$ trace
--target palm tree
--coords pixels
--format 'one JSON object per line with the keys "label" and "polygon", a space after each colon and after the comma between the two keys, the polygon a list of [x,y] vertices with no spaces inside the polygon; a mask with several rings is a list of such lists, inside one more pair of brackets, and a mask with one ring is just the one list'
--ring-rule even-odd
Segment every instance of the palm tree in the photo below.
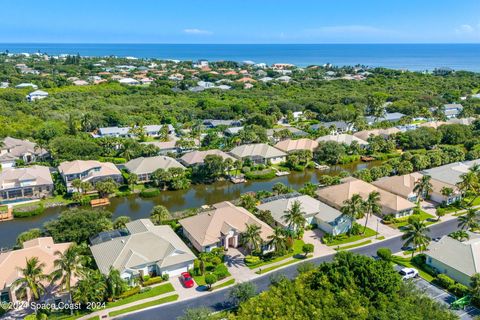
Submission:
{"label": "palm tree", "polygon": [[353,222],[362,215],[362,214],[364,210],[364,202],[362,198],[359,194],[354,194],[351,198],[344,201],[344,205],[341,209],[342,215],[343,216],[347,218],[352,222]]}
{"label": "palm tree", "polygon": [[430,241],[430,239],[427,234],[430,231],[427,227],[425,222],[420,220],[414,219],[411,224],[407,225],[405,228],[405,232],[401,239],[405,240],[404,246],[408,246],[413,243],[414,248],[412,251],[412,258],[417,248],[418,248],[422,251],[425,251]]}
{"label": "palm tree", "polygon": [[471,290],[470,291],[473,299],[472,300],[477,303],[480,301],[480,275],[479,273],[475,273],[470,279],[471,280],[470,285]]}
{"label": "palm tree", "polygon": [[288,226],[289,229],[293,230],[298,233],[305,226],[306,220],[304,216],[305,213],[302,211],[301,202],[297,200],[292,203],[292,204],[289,210],[285,211],[285,215],[282,216],[282,218]]}
{"label": "palm tree", "polygon": [[236,171],[236,175],[238,175],[240,170],[241,170],[243,166],[243,162],[240,160],[235,160],[233,164]]}
{"label": "palm tree", "polygon": [[81,187],[82,183],[83,182],[79,179],[74,179],[71,183],[72,187],[73,187],[78,191],[76,192],[80,192]]}
{"label": "palm tree", "polygon": [[26,264],[25,268],[18,267],[17,269],[22,276],[13,282],[12,286],[15,288],[18,288],[18,292],[23,296],[27,296],[27,290],[31,293],[34,300],[39,300],[42,294],[46,291],[45,287],[43,283],[50,280],[50,276],[43,273],[43,269],[45,268],[45,263],[40,263],[38,257],[33,257],[26,260]]}
{"label": "palm tree", "polygon": [[479,179],[480,175],[479,171],[480,169],[479,165],[475,164],[470,168],[468,172],[461,175],[460,177],[461,181],[457,185],[460,191],[464,194],[470,193],[473,197],[473,198],[468,205],[470,206],[476,199],[479,195],[480,183]]}
{"label": "palm tree", "polygon": [[458,225],[462,230],[466,229],[467,230],[471,230],[477,228],[478,226],[479,219],[478,218],[478,212],[474,209],[472,208],[468,210],[466,214],[458,217],[458,221],[459,221]]}
{"label": "palm tree", "polygon": [[250,252],[259,251],[260,251],[260,247],[262,242],[261,233],[261,228],[259,225],[253,224],[246,224],[246,230],[242,233],[241,238],[241,244],[249,248]]}
{"label": "palm tree", "polygon": [[366,216],[365,218],[365,222],[364,229],[363,233],[365,233],[367,227],[369,215],[370,216],[374,214],[380,214],[381,212],[380,199],[380,193],[377,191],[372,191],[368,196],[367,200],[364,201],[364,208]]}
{"label": "palm tree", "polygon": [[112,299],[113,298],[117,297],[124,292],[127,288],[127,284],[123,278],[121,278],[120,272],[116,269],[111,266],[110,267],[109,272],[105,279],[107,291],[108,298]]}
{"label": "palm tree", "polygon": [[80,303],[84,305],[90,302],[99,302],[103,301],[106,295],[107,286],[106,285],[104,276],[97,270],[87,269],[89,268],[83,268],[80,273],[81,277],[77,283],[73,292],[74,301]]}
{"label": "palm tree", "polygon": [[127,182],[130,187],[130,188],[133,192],[134,189],[134,185],[138,182],[138,176],[136,174],[132,173],[130,173],[127,179]]}
{"label": "palm tree", "polygon": [[156,207],[155,205],[150,214],[150,218],[154,224],[158,225],[162,224],[163,221],[167,220],[170,216],[170,214],[168,210],[165,206],[161,205],[157,205]]}
{"label": "palm tree", "polygon": [[280,253],[285,252],[287,248],[286,241],[286,234],[284,229],[278,227],[273,230],[273,234],[269,236],[268,235],[269,243],[270,245],[274,246],[275,250],[275,252]]}
{"label": "palm tree", "polygon": [[427,175],[423,175],[422,178],[416,181],[415,185],[413,190],[415,194],[416,192],[418,204],[419,203],[425,198],[427,198],[430,193],[433,189],[432,190],[432,185],[430,181],[431,180],[431,176]]}
{"label": "palm tree", "polygon": [[79,270],[82,268],[84,260],[83,256],[80,254],[79,249],[74,243],[63,252],[57,250],[54,254],[58,257],[54,262],[55,269],[52,274],[53,280],[57,280],[61,279],[61,284],[70,295],[71,293],[71,284],[73,276],[79,276]]}

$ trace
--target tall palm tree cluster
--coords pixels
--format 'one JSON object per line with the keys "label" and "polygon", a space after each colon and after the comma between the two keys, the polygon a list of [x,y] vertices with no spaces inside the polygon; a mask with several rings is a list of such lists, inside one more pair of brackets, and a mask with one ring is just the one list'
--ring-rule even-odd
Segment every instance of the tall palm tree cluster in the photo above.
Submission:
{"label": "tall palm tree cluster", "polygon": [[[16,291],[17,296],[22,299],[27,299],[29,295],[31,299],[38,301],[47,291],[48,286],[54,286],[58,285],[59,289],[69,294],[70,299],[85,306],[88,302],[102,302],[117,297],[126,290],[128,286],[126,282],[122,279],[118,270],[111,268],[109,274],[106,276],[95,270],[87,268],[92,259],[82,254],[86,248],[73,244],[63,252],[56,251],[54,263],[55,270],[50,274],[44,273],[45,263],[41,263],[36,256],[26,260],[25,268],[18,267],[18,270],[21,277],[16,280],[12,286]],[[76,279],[76,285],[72,285]]]}
{"label": "tall palm tree cluster", "polygon": [[357,219],[365,217],[365,223],[363,233],[366,231],[369,217],[381,213],[380,198],[380,193],[377,191],[372,191],[365,200],[358,194],[354,194],[351,198],[344,201],[344,206],[341,208],[342,216],[348,219],[353,223]]}
{"label": "tall palm tree cluster", "polygon": [[287,230],[281,227],[274,228],[273,234],[268,237],[268,241],[264,241],[261,236],[261,226],[252,224],[250,225],[246,225],[246,229],[241,236],[241,241],[242,245],[249,249],[250,253],[255,252],[260,252],[263,246],[266,244],[274,248],[275,253],[279,255],[285,254],[292,246],[294,237],[301,238],[304,231],[305,223],[306,225],[305,213],[302,211],[301,202],[295,200],[282,218],[283,218],[287,226]]}
{"label": "tall palm tree cluster", "polygon": [[458,188],[464,196],[472,197],[467,206],[471,206],[480,195],[480,164],[475,164],[469,168],[468,172],[465,173],[460,176],[460,182],[456,184]]}

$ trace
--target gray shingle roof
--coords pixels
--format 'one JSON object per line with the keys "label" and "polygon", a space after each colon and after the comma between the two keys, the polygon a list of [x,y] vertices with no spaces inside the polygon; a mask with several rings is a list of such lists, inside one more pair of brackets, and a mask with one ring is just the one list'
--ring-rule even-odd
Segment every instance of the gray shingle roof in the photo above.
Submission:
{"label": "gray shingle roof", "polygon": [[148,158],[142,157],[133,159],[126,163],[125,166],[130,172],[137,174],[150,174],[158,169],[181,168],[185,168],[178,161],[170,157],[164,156],[157,156],[153,157],[146,157]]}
{"label": "gray shingle roof", "polygon": [[172,266],[179,263],[192,261],[196,258],[187,246],[175,233],[169,226],[154,226],[150,220],[146,219],[140,219],[126,224],[131,235],[114,238],[112,240],[97,244],[90,247],[95,260],[100,271],[105,274],[108,274],[110,265],[121,272],[129,270],[135,273],[137,269],[147,264],[155,263],[161,267],[165,267]]}

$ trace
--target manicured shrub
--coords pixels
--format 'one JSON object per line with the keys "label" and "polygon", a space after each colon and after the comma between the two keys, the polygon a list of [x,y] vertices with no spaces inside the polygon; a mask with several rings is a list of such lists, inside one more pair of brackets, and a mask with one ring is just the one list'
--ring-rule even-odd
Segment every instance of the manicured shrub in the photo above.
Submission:
{"label": "manicured shrub", "polygon": [[455,283],[455,284],[448,288],[448,290],[454,294],[455,296],[460,298],[468,294],[469,292],[469,288],[466,286],[460,283]]}
{"label": "manicured shrub", "polygon": [[169,274],[166,274],[166,273],[162,275],[162,279],[165,281],[167,281],[169,278]]}
{"label": "manicured shrub", "polygon": [[162,277],[158,276],[157,277],[153,277],[147,280],[144,280],[143,282],[143,286],[147,286],[163,282],[164,280],[163,281]]}
{"label": "manicured shrub", "polygon": [[117,297],[120,299],[126,298],[134,295],[139,293],[141,289],[139,286],[136,286],[124,292],[120,295]]}
{"label": "manicured shrub", "polygon": [[150,275],[144,275],[142,279],[144,280],[142,281],[147,281],[151,278]]}
{"label": "manicured shrub", "polygon": [[149,189],[145,189],[140,192],[140,196],[145,198],[149,198],[158,196],[160,194],[160,190],[156,188],[151,188]]}
{"label": "manicured shrub", "polygon": [[391,261],[392,257],[392,253],[390,249],[388,248],[381,248],[377,250],[377,256],[381,258],[382,260],[387,261]]}
{"label": "manicured shrub", "polygon": [[435,282],[440,286],[448,290],[450,288],[455,284],[455,281],[446,275],[442,274],[439,274],[436,279]]}
{"label": "manicured shrub", "polygon": [[220,264],[215,267],[215,269],[214,274],[216,275],[218,279],[222,279],[226,278],[229,274],[228,269],[224,264]]}
{"label": "manicured shrub", "polygon": [[248,255],[245,257],[245,262],[248,264],[256,264],[260,262],[260,258],[258,256],[254,256]]}
{"label": "manicured shrub", "polygon": [[20,218],[31,217],[39,215],[43,213],[45,209],[43,205],[39,204],[41,205],[35,205],[26,207],[16,208],[13,209],[13,216],[16,218]]}

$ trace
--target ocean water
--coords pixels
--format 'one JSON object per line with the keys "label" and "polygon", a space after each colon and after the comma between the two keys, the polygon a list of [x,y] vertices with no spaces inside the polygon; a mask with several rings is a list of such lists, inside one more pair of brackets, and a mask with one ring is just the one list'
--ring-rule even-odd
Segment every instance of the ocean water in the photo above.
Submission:
{"label": "ocean water", "polygon": [[112,55],[122,57],[131,56],[141,58],[153,58],[187,60],[206,59],[210,61],[229,60],[242,62],[248,60],[258,63],[289,63],[301,66],[330,63],[338,66],[353,65],[357,64],[419,71],[445,67],[459,70],[480,71],[480,44],[78,44],[20,43],[12,44],[2,43],[0,47],[0,52],[6,51],[20,53],[24,52],[31,53],[39,51],[53,55],[64,54],[79,54],[83,56],[108,56]]}

